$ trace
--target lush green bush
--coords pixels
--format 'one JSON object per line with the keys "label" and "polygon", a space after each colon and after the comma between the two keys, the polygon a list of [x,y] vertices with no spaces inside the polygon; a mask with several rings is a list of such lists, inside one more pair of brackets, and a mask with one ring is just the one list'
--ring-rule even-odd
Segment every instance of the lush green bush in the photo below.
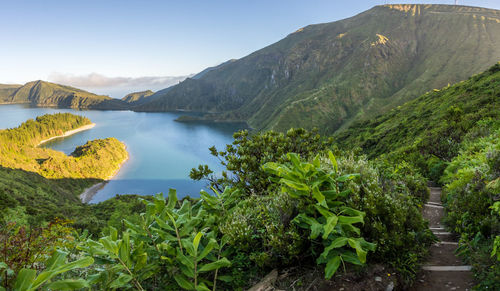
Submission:
{"label": "lush green bush", "polygon": [[377,249],[371,257],[371,261],[390,265],[398,270],[404,284],[408,285],[414,280],[422,258],[427,254],[428,249],[434,238],[422,216],[421,209],[423,202],[429,195],[424,178],[413,169],[410,165],[405,163],[393,166],[385,160],[369,161],[365,157],[350,153],[339,157],[338,162],[341,173],[360,173],[359,181],[349,181],[346,186],[351,192],[346,201],[349,206],[366,213],[364,225],[360,228],[364,238],[377,244]]}
{"label": "lush green bush", "polygon": [[286,153],[296,153],[305,158],[312,158],[318,153],[331,147],[333,142],[332,138],[326,139],[321,137],[316,129],[309,131],[300,128],[296,129],[292,128],[285,133],[281,133],[272,131],[261,132],[250,135],[246,130],[235,133],[233,143],[226,146],[226,151],[219,151],[214,147],[210,148],[211,154],[218,158],[225,169],[222,173],[222,177],[216,177],[210,169],[205,165],[201,165],[197,168],[191,170],[190,177],[195,180],[199,180],[204,179],[209,181],[211,185],[220,191],[225,186],[237,187],[243,190],[247,194],[263,195],[268,193],[268,189],[271,184],[267,177],[269,176],[260,167],[267,162],[275,162],[282,163],[287,160]]}
{"label": "lush green bush", "polygon": [[452,230],[460,235],[460,252],[469,263],[473,265],[473,270],[478,280],[480,288],[500,289],[500,268],[496,257],[492,255],[496,238],[500,233],[500,221],[499,216],[492,213],[490,209],[499,198],[500,188],[500,129],[489,136],[472,140],[464,143],[463,148],[458,156],[454,158],[445,171],[442,181],[445,185],[444,189],[446,217],[445,222]]}

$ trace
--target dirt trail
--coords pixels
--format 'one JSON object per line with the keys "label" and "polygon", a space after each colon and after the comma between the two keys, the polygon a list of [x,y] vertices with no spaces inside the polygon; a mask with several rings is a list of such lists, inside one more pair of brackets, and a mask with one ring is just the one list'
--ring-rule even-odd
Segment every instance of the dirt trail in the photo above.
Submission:
{"label": "dirt trail", "polygon": [[470,266],[465,266],[460,259],[453,253],[458,246],[457,239],[453,234],[446,231],[441,223],[443,217],[444,211],[441,201],[441,188],[431,187],[431,195],[428,203],[424,206],[423,215],[429,222],[429,227],[440,241],[431,246],[429,259],[423,267],[423,271],[419,274],[416,284],[410,289],[414,291],[427,290],[471,290],[474,284]]}

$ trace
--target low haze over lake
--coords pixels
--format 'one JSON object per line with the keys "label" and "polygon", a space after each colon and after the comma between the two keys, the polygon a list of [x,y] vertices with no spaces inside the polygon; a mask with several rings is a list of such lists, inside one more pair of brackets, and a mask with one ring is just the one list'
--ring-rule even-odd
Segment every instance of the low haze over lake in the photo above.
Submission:
{"label": "low haze over lake", "polygon": [[206,182],[200,182],[192,181],[189,177],[190,169],[200,164],[207,164],[213,169],[220,170],[217,159],[210,155],[208,148],[214,145],[220,149],[233,140],[232,134],[239,129],[243,128],[243,124],[220,123],[222,124],[182,123],[174,121],[181,113],[142,113],[127,111],[80,111],[68,109],[38,108],[33,108],[22,105],[0,105],[0,129],[16,127],[26,120],[44,114],[60,112],[69,112],[87,117],[96,124],[95,128],[67,137],[47,142],[43,146],[69,154],[78,146],[89,140],[111,137],[115,137],[126,144],[130,157],[118,174],[95,195],[91,202],[96,203],[110,198],[117,194],[131,194],[150,195],[160,192],[167,193],[169,188],[176,188],[180,196],[189,195],[193,197],[198,196],[200,190],[206,186]]}

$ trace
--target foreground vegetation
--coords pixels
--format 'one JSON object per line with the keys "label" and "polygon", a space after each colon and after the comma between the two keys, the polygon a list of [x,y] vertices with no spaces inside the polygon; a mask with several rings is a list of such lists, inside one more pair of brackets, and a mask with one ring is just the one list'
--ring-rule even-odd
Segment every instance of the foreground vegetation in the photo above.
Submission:
{"label": "foreground vegetation", "polygon": [[[402,274],[400,284],[409,283],[417,270],[419,259],[424,256],[433,238],[418,209],[427,195],[424,178],[407,167],[395,169],[386,164],[370,162],[365,157],[350,153],[332,152],[328,143],[316,134],[301,130],[290,130],[286,135],[270,132],[250,136],[245,132],[239,133],[234,143],[228,147],[241,154],[240,158],[232,157],[222,177],[212,179],[214,193],[201,192],[201,199],[178,201],[174,190],[170,191],[167,200],[161,194],[143,202],[145,206],[140,219],[133,221],[125,219],[122,226],[106,228],[101,236],[88,237],[85,232],[71,237],[59,236],[54,244],[63,254],[49,252],[24,264],[25,272],[10,261],[4,262],[8,271],[1,279],[5,287],[13,286],[34,262],[49,268],[50,255],[61,256],[61,265],[68,258],[73,258],[69,264],[80,267],[64,273],[42,286],[49,288],[56,282],[69,288],[91,287],[97,290],[118,288],[148,290],[165,286],[172,289],[202,290],[247,288],[250,282],[272,268],[290,266],[298,263],[313,266],[317,264],[323,269],[324,277],[330,278],[342,270],[363,270],[364,264],[383,263],[396,269]],[[303,156],[272,151],[276,144],[303,150]],[[254,177],[251,185],[240,183],[244,177]],[[259,159],[250,167],[243,161]],[[201,166],[205,174],[212,175],[207,167]],[[412,191],[416,185],[425,192]],[[200,178],[209,177],[198,173]]]}

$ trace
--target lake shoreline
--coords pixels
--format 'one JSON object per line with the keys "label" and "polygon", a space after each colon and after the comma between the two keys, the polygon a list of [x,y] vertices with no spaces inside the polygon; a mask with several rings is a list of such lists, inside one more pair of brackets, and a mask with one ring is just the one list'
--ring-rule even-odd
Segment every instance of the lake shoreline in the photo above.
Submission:
{"label": "lake shoreline", "polygon": [[37,146],[41,146],[40,145],[52,140],[63,137],[67,137],[72,135],[83,131],[88,130],[96,126],[96,124],[94,123],[90,123],[92,124],[85,125],[76,129],[64,132],[62,135],[55,136],[48,139],[43,140],[38,143]]}
{"label": "lake shoreline", "polygon": [[[91,201],[94,196],[102,189],[103,189],[106,184],[118,174],[122,167],[129,159],[129,154],[127,151],[127,157],[119,164],[117,169],[102,182],[100,182],[89,187],[84,190],[79,196],[80,199],[82,203],[87,204]],[[124,145],[125,150],[127,149],[126,145]]]}

